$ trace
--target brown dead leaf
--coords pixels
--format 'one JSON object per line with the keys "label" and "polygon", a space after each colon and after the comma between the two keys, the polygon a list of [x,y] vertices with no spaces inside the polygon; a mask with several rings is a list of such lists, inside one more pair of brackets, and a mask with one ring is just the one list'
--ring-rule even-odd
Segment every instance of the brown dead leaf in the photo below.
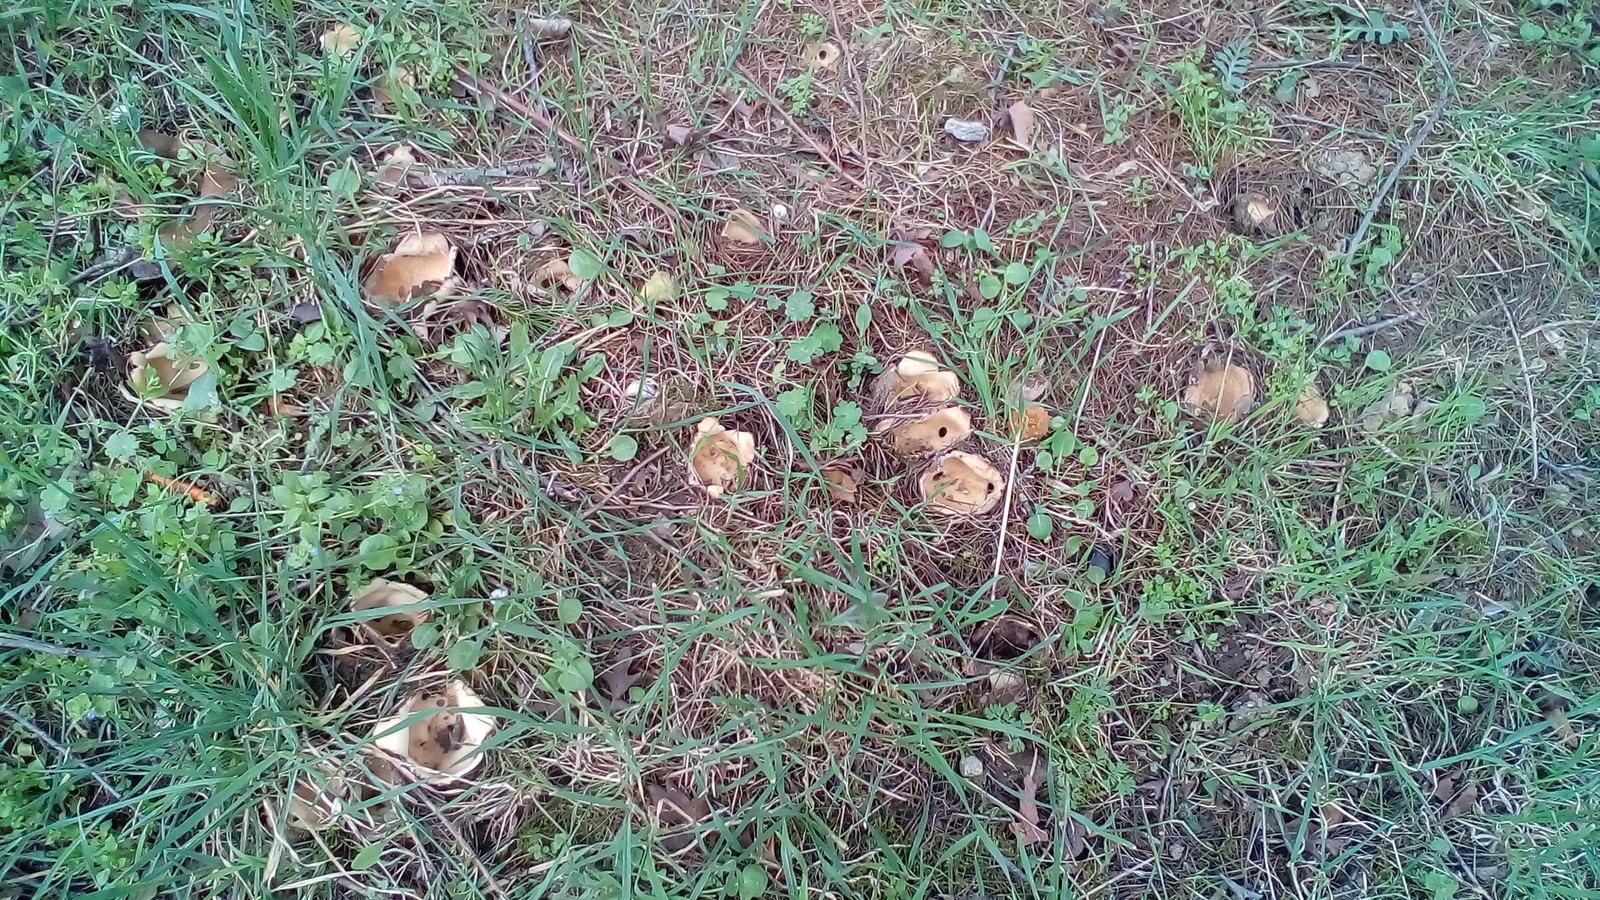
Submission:
{"label": "brown dead leaf", "polygon": [[362,40],[362,34],[349,24],[337,23],[328,29],[320,38],[320,44],[325,54],[347,58],[354,54]]}
{"label": "brown dead leaf", "polygon": [[1300,393],[1292,413],[1299,422],[1310,427],[1322,428],[1330,418],[1330,407],[1315,384],[1306,386]]}
{"label": "brown dead leaf", "polygon": [[156,156],[170,160],[178,159],[180,150],[185,146],[185,142],[180,138],[152,129],[143,129],[138,132],[137,137],[141,146]]}
{"label": "brown dead leaf", "polygon": [[668,124],[665,129],[666,145],[670,147],[683,147],[690,143],[694,136],[694,130],[691,126],[680,124]]}
{"label": "brown dead leaf", "polygon": [[710,497],[719,498],[728,490],[736,486],[755,458],[755,446],[753,434],[727,429],[714,417],[705,417],[696,425],[696,440],[688,462],[690,483],[703,488]]}
{"label": "brown dead leaf", "polygon": [[730,212],[721,232],[723,239],[731,243],[749,247],[757,247],[765,243],[769,236],[760,218],[748,209],[738,208]]}
{"label": "brown dead leaf", "polygon": [[897,265],[909,268],[915,275],[918,282],[924,286],[930,285],[938,266],[931,252],[920,244],[900,244],[895,247],[891,254],[893,262]]}
{"label": "brown dead leaf", "polygon": [[889,430],[887,437],[888,448],[895,454],[902,457],[924,456],[940,452],[967,438],[972,432],[971,415],[959,407],[951,406],[937,411],[920,420],[899,425]]}
{"label": "brown dead leaf", "polygon": [[225,157],[207,163],[202,171],[198,195],[201,200],[215,200],[223,198],[236,191],[241,183],[239,178],[233,173]]}
{"label": "brown dead leaf", "polygon": [[1015,142],[1024,149],[1031,150],[1033,146],[1033,136],[1035,121],[1035,114],[1029,105],[1023,100],[1018,100],[1011,105],[1008,112]]}
{"label": "brown dead leaf", "polygon": [[1020,845],[1025,846],[1048,841],[1050,836],[1040,826],[1040,817],[1036,800],[1036,796],[1041,780],[1040,763],[1036,752],[1031,757],[1024,771],[1019,791],[1017,821],[1013,823],[1013,830]]}
{"label": "brown dead leaf", "polygon": [[1457,817],[1464,815],[1471,811],[1475,806],[1479,796],[1478,786],[1474,783],[1468,783],[1447,805],[1445,809],[1446,816]]}
{"label": "brown dead leaf", "polygon": [[583,287],[584,281],[573,273],[566,258],[555,258],[536,269],[534,276],[535,283],[546,288],[563,288],[569,292],[575,292]]}
{"label": "brown dead leaf", "polygon": [[399,307],[419,296],[447,294],[453,283],[456,248],[443,233],[417,233],[408,234],[398,243],[393,251],[380,257],[363,283],[367,301],[375,305],[391,308]]}
{"label": "brown dead leaf", "polygon": [[[678,789],[652,783],[645,788],[645,799],[652,816],[660,827],[668,829],[681,829],[708,820],[713,812],[709,802],[703,798],[692,798],[686,793]],[[662,836],[662,845],[671,852],[678,852],[692,846],[696,840],[693,834],[679,833]]]}
{"label": "brown dead leaf", "polygon": [[840,503],[853,504],[857,503],[857,482],[850,472],[839,469],[826,469],[822,474],[827,483],[827,490],[830,500]]}
{"label": "brown dead leaf", "polygon": [[1184,394],[1183,403],[1189,412],[1213,421],[1238,419],[1254,407],[1255,399],[1255,379],[1248,369],[1214,360],[1207,364]]}
{"label": "brown dead leaf", "polygon": [[998,504],[1004,492],[1005,481],[1002,475],[987,459],[972,453],[957,451],[946,455],[922,475],[919,481],[920,494],[936,512],[949,515],[981,515],[991,512]]}
{"label": "brown dead leaf", "polygon": [[1020,442],[1026,444],[1036,442],[1049,435],[1052,429],[1052,417],[1047,409],[1041,405],[1032,404],[1019,411],[1013,412],[1011,418],[1012,429],[1018,436]]}

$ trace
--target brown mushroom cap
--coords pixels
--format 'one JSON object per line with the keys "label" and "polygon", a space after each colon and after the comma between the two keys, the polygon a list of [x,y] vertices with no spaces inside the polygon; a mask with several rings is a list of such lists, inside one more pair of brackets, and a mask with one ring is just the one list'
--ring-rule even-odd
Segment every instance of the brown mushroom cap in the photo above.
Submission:
{"label": "brown mushroom cap", "polygon": [[998,469],[986,459],[976,454],[955,450],[941,457],[937,464],[922,475],[919,484],[922,496],[935,511],[950,515],[981,515],[992,511],[999,503],[1004,493],[1005,481]]}
{"label": "brown mushroom cap", "polygon": [[445,235],[436,233],[414,233],[403,238],[391,252],[380,257],[362,284],[367,300],[377,306],[398,307],[418,296],[429,293],[445,294],[452,283],[457,250]]}
{"label": "brown mushroom cap", "polygon": [[[350,602],[350,611],[356,612],[413,605],[427,600],[430,594],[412,585],[375,578],[355,595]],[[409,636],[416,626],[428,620],[431,613],[427,610],[398,610],[365,622],[384,642],[393,644]]]}
{"label": "brown mushroom cap", "polygon": [[942,367],[935,356],[930,351],[918,349],[909,351],[893,367],[885,370],[875,381],[873,392],[879,404],[886,407],[900,400],[923,398],[937,402],[947,402],[959,395],[960,383],[955,373]]}
{"label": "brown mushroom cap", "polygon": [[411,695],[402,702],[395,715],[379,722],[372,731],[373,745],[410,765],[423,780],[438,782],[467,776],[481,764],[484,755],[478,749],[497,726],[494,717],[478,712],[458,711],[462,707],[481,707],[486,704],[461,682],[450,682],[441,692]]}
{"label": "brown mushroom cap", "polygon": [[937,411],[918,421],[906,423],[892,428],[887,434],[887,441],[890,451],[901,457],[922,456],[940,452],[967,438],[972,432],[971,415],[961,408],[952,406]]}
{"label": "brown mushroom cap", "polygon": [[705,417],[696,425],[696,440],[688,461],[689,479],[691,483],[701,487],[713,498],[718,498],[736,485],[755,458],[754,436],[747,432],[730,430],[722,426],[715,417]]}
{"label": "brown mushroom cap", "polygon": [[1247,369],[1234,365],[1204,366],[1195,380],[1184,393],[1183,402],[1190,412],[1214,421],[1238,419],[1255,406],[1255,378]]}

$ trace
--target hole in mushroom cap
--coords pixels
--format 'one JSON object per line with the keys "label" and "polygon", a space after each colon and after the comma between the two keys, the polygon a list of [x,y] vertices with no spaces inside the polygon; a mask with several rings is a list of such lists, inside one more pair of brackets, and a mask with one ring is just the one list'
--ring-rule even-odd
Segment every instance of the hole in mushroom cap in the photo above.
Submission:
{"label": "hole in mushroom cap", "polygon": [[897,455],[904,457],[922,456],[942,451],[967,438],[972,432],[971,415],[958,407],[947,407],[933,413],[921,420],[896,426],[888,432],[887,441],[890,450]]}
{"label": "hole in mushroom cap", "polygon": [[999,471],[986,459],[974,453],[955,451],[942,456],[935,466],[924,473],[919,483],[921,493],[931,509],[948,515],[980,515],[992,511],[999,502],[1005,482]]}

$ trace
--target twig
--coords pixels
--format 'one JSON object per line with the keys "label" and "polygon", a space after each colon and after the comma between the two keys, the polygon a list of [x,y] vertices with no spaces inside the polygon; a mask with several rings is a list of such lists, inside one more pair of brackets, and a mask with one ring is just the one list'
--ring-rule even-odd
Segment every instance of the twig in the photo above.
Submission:
{"label": "twig", "polygon": [[1372,67],[1362,63],[1334,58],[1312,60],[1304,59],[1267,60],[1252,62],[1249,67],[1250,71],[1322,67],[1371,71],[1377,71]]}
{"label": "twig", "polygon": [[1417,313],[1413,311],[1398,315],[1369,324],[1346,328],[1332,333],[1323,338],[1316,346],[1320,347],[1350,337],[1358,337],[1377,332],[1408,321],[1416,317]]}
{"label": "twig", "polygon": [[90,266],[68,279],[64,286],[70,286],[83,282],[90,282],[113,274],[122,269],[132,265],[141,259],[141,255],[138,250],[130,247],[126,249],[118,256]]}
{"label": "twig", "polygon": [[1531,477],[1536,480],[1539,474],[1541,455],[1539,447],[1538,415],[1531,374],[1529,370],[1520,335],[1517,331],[1515,322],[1507,305],[1501,300],[1499,305],[1511,331],[1522,368],[1527,403],[1531,445],[1530,452],[1532,463]]}
{"label": "twig", "polygon": [[[456,64],[454,68],[461,83],[472,91],[487,96],[526,119],[538,128],[556,137],[583,157],[589,156],[589,146],[565,130],[556,126],[553,121],[497,87],[474,76],[462,64]],[[610,161],[599,155],[594,155],[595,164],[603,171],[607,170]]]}
{"label": "twig", "polygon": [[831,150],[814,137],[790,114],[770,91],[740,66],[735,65],[733,70],[754,87],[789,126],[800,137],[823,159],[833,165],[838,172],[859,187],[867,188],[867,184],[860,178],[848,170],[841,161],[835,158]]}
{"label": "twig", "polygon": [[49,747],[81,769],[114,800],[119,801],[124,797],[98,771],[78,757],[70,750],[23,716],[8,707],[0,705],[0,714],[9,718]]}
{"label": "twig", "polygon": [[[1370,227],[1377,213],[1396,183],[1400,173],[1420,148],[1423,141],[1431,134],[1443,112],[1453,82],[1441,50],[1435,40],[1433,48],[1444,70],[1442,82],[1435,104],[1425,120],[1398,154],[1395,164],[1379,187],[1348,243],[1343,266],[1349,269],[1367,231]],[[1419,1],[1415,6],[1416,12],[1431,37],[1435,34],[1431,21]]]}
{"label": "twig", "polygon": [[606,504],[624,488],[639,471],[672,448],[669,444],[660,448],[632,467],[606,494],[583,510],[578,513],[577,519],[581,521],[591,515]]}
{"label": "twig", "polygon": [[0,648],[22,649],[51,655],[93,658],[118,658],[119,654],[104,651],[66,647],[30,638],[0,633]]}

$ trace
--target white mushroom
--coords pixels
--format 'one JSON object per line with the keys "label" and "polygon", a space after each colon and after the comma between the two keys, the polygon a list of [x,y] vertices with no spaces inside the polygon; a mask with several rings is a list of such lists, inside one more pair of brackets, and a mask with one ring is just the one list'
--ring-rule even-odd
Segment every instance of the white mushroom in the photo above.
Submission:
{"label": "white mushroom", "polygon": [[420,780],[437,783],[464,777],[475,771],[484,759],[480,747],[495,729],[497,721],[490,715],[462,710],[486,705],[461,682],[450,682],[440,692],[411,695],[402,702],[394,715],[379,722],[372,731],[373,745]]}

